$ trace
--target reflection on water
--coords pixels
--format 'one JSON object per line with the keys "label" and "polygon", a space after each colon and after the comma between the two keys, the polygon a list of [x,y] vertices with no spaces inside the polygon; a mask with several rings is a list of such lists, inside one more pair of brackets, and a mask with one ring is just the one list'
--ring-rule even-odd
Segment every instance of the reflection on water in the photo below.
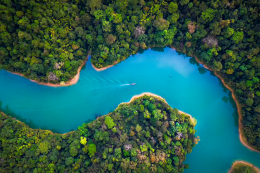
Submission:
{"label": "reflection on water", "polygon": [[2,107],[3,104],[1,100],[0,103],[0,111],[4,112],[6,115],[9,115],[15,118],[20,121],[26,123],[24,124],[30,125],[28,126],[35,129],[38,128],[36,124],[35,125],[31,119],[28,120],[17,114],[8,107],[10,106],[6,105],[5,107]]}
{"label": "reflection on water", "polygon": [[[23,122],[31,123],[30,127],[37,127],[50,129],[62,133],[74,130],[84,122],[88,122],[115,109],[119,103],[129,101],[133,95],[139,94],[143,92],[150,92],[162,96],[173,108],[177,108],[192,115],[197,119],[198,123],[196,127],[197,134],[201,139],[198,145],[194,148],[192,153],[187,155],[187,162],[191,167],[184,172],[218,173],[227,171],[235,159],[245,160],[260,167],[260,154],[251,151],[246,148],[240,143],[238,133],[238,118],[236,106],[231,96],[231,92],[225,88],[221,82],[214,74],[206,69],[193,58],[188,57],[169,48],[160,48],[153,50],[141,51],[136,55],[129,58],[122,62],[118,65],[101,72],[96,72],[92,67],[89,60],[84,70],[81,71],[80,78],[77,84],[69,87],[54,88],[40,85],[33,83],[28,80],[21,77],[4,71],[0,71],[0,99],[3,101],[2,108],[19,115]],[[134,86],[127,84],[136,83]]]}

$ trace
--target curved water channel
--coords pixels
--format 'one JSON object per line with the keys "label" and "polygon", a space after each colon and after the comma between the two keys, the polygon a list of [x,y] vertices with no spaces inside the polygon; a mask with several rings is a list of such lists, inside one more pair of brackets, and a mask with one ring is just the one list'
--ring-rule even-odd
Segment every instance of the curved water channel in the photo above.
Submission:
{"label": "curved water channel", "polygon": [[[89,61],[84,69],[80,72],[80,78],[77,84],[69,87],[61,87],[57,88],[39,85],[17,75],[12,74],[3,70],[0,73],[0,106],[3,111],[12,115],[25,122],[34,128],[38,127],[52,130],[56,132],[63,133],[74,130],[83,123],[95,118],[98,115],[102,115],[114,110],[120,102],[128,102],[132,96],[145,92],[150,92],[165,98],[170,105],[190,114],[197,119],[196,135],[200,136],[201,140],[198,145],[194,148],[192,153],[187,155],[186,163],[191,167],[184,172],[216,173],[225,172],[231,167],[233,161],[238,160],[246,160],[260,168],[260,154],[249,150],[240,143],[238,129],[238,116],[236,106],[230,92],[213,73],[207,70],[193,58],[178,54],[175,50],[168,48],[155,50],[148,50],[133,56],[121,63],[104,71],[98,72],[94,70]],[[134,86],[126,85],[130,83],[138,83]]]}

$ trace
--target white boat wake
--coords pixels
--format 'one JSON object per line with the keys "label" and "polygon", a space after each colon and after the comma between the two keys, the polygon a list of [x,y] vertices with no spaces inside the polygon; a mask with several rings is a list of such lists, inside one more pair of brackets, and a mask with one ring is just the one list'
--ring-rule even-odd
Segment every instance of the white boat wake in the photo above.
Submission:
{"label": "white boat wake", "polygon": [[133,85],[136,85],[136,83],[131,83],[129,84],[124,84],[119,86]]}

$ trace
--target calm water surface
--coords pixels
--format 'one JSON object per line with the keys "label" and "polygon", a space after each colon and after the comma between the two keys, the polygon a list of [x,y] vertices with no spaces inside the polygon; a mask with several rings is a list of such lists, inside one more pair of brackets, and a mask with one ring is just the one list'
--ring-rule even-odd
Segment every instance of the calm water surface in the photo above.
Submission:
{"label": "calm water surface", "polygon": [[[221,83],[219,79],[192,58],[179,55],[174,49],[166,48],[159,51],[148,50],[141,54],[136,55],[129,58],[120,64],[101,72],[96,72],[91,66],[89,60],[84,70],[81,71],[79,80],[77,84],[69,87],[64,87],[56,88],[39,85],[19,76],[11,74],[5,71],[0,71],[0,91],[1,109],[26,122],[32,127],[38,127],[52,130],[57,132],[64,133],[75,129],[84,122],[94,119],[97,115],[102,115],[114,110],[120,102],[128,102],[132,96],[145,92],[150,92],[162,96],[170,105],[190,114],[198,120],[196,128],[197,134],[201,139],[198,145],[194,148],[192,153],[188,154],[186,162],[190,164],[190,168],[184,171],[192,173],[198,172],[203,173],[215,173],[226,172],[231,166],[233,161],[240,159],[247,161],[259,167],[260,167],[260,154],[249,150],[243,146],[239,140],[238,131],[238,116],[236,108],[230,92]],[[125,85],[130,83],[137,83],[135,86]]]}

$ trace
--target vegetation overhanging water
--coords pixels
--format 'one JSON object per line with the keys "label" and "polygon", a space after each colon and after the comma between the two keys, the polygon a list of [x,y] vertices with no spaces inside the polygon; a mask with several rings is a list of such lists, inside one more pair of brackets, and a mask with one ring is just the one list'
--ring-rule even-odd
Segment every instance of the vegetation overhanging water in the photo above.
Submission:
{"label": "vegetation overhanging water", "polygon": [[[134,95],[144,92],[152,92],[165,98],[170,105],[190,114],[195,117],[198,121],[196,128],[198,130],[197,135],[201,136],[201,141],[189,155],[187,161],[190,165],[190,168],[184,172],[194,172],[194,170],[200,170],[200,172],[224,172],[229,169],[233,161],[238,159],[247,161],[259,167],[260,154],[252,152],[243,146],[239,140],[238,133],[238,120],[236,107],[230,93],[212,73],[208,71],[196,62],[194,58],[183,58],[177,55],[176,51],[166,48],[162,54],[163,49],[158,50],[162,52],[156,52],[149,50],[143,54],[134,56],[121,63],[120,65],[101,72],[96,72],[88,61],[85,70],[82,71],[79,82],[74,86],[58,88],[53,88],[39,85],[21,77],[9,73],[5,71],[0,72],[1,81],[5,84],[1,86],[1,93],[2,109],[8,113],[12,112],[23,118],[28,120],[31,127],[47,128],[62,133],[67,132],[76,128],[84,122],[94,118],[98,115],[103,115],[114,109],[119,103],[127,101]],[[127,85],[130,83],[138,83],[134,86]]]}

